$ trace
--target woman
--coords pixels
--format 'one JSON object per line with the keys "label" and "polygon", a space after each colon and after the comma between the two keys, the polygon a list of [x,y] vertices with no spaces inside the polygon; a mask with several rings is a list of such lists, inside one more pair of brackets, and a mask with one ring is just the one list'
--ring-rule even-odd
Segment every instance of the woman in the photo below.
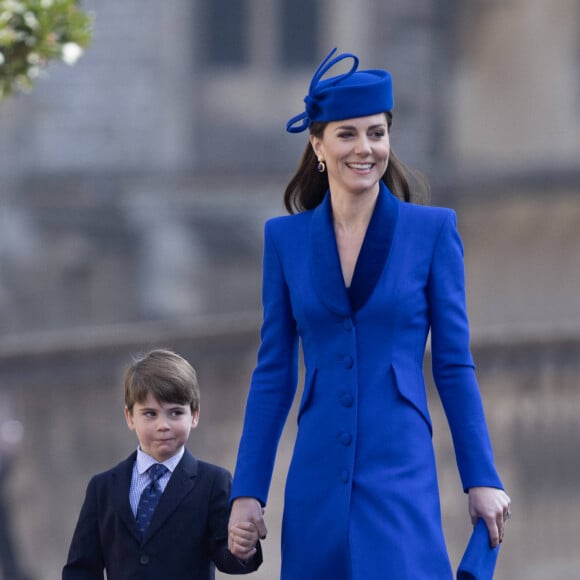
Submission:
{"label": "woman", "polygon": [[[266,503],[277,445],[297,388],[298,345],[301,341],[306,372],[305,385],[298,412],[298,433],[286,483],[282,538],[282,580],[450,580],[452,573],[443,537],[431,429],[422,366],[427,337],[430,331],[434,378],[450,425],[463,487],[468,494],[470,515],[474,524],[481,516],[487,525],[492,547],[501,541],[510,504],[494,466],[493,455],[469,347],[469,331],[465,307],[463,257],[454,211],[415,205],[406,170],[391,152],[389,136],[393,103],[391,75],[383,70],[358,71],[358,57],[347,53],[333,58],[334,49],[318,68],[311,82],[305,112],[287,122],[290,133],[310,129],[310,140],[300,166],[285,193],[285,204],[292,215],[271,220],[265,226],[262,340],[250,390],[232,492],[232,522],[252,521],[265,536],[262,508]],[[351,71],[325,80],[321,78],[338,62],[353,59]],[[234,532],[230,533],[230,550],[243,557]]]}

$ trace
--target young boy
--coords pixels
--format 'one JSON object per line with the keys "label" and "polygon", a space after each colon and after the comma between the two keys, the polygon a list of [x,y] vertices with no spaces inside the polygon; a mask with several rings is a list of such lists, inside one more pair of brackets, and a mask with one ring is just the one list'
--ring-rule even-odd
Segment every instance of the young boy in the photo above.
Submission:
{"label": "young boy", "polygon": [[191,580],[209,580],[214,578],[215,566],[225,573],[243,574],[255,571],[263,561],[255,525],[240,524],[233,530],[239,547],[245,550],[244,560],[236,558],[228,549],[227,544],[231,474],[223,468],[198,460],[185,447],[190,431],[198,425],[200,400],[196,372],[186,360],[169,350],[154,350],[130,365],[125,374],[125,416],[129,429],[136,432],[140,446],[130,457],[111,469],[92,478],[89,483],[62,576],[63,580],[82,579],[103,579],[106,570],[108,580],[150,579]]}

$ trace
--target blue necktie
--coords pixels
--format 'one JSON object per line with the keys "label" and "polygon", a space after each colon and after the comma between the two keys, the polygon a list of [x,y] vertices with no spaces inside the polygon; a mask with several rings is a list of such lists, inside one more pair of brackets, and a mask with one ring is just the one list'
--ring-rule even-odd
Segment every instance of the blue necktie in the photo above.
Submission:
{"label": "blue necktie", "polygon": [[169,470],[164,465],[156,463],[151,466],[148,471],[151,481],[149,485],[144,489],[141,495],[138,506],[136,515],[137,527],[143,536],[150,523],[157,505],[161,496],[162,492],[157,481]]}

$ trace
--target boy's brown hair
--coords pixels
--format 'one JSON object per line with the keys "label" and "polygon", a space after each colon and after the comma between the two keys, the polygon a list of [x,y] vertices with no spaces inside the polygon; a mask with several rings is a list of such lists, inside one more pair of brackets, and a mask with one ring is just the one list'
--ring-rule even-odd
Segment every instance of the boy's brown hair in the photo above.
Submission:
{"label": "boy's brown hair", "polygon": [[161,403],[174,403],[182,405],[189,405],[193,413],[200,407],[200,394],[196,371],[184,358],[168,349],[155,349],[146,354],[134,358],[133,362],[126,370],[124,377],[125,405],[131,413],[135,403],[143,403],[150,392]]}

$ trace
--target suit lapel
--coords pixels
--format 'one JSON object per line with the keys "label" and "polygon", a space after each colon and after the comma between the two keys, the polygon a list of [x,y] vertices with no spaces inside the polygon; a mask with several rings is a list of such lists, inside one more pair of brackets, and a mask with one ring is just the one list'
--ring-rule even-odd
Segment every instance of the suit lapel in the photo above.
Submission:
{"label": "suit lapel", "polygon": [[131,483],[133,468],[136,458],[136,450],[130,457],[121,463],[111,472],[110,487],[110,495],[113,499],[114,508],[124,522],[128,529],[134,536],[140,540],[140,534],[138,530],[135,518],[132,512],[129,500],[129,492]]}
{"label": "suit lapel", "polygon": [[360,310],[366,303],[374,290],[383,271],[391,249],[393,237],[399,213],[399,202],[381,180],[379,195],[359,254],[350,289],[345,287],[340,265],[340,261],[334,232],[330,196],[328,191],[323,201],[313,212],[310,241],[311,271],[313,283],[320,300],[333,312],[341,316],[350,316],[352,312]]}
{"label": "suit lapel", "polygon": [[144,542],[150,537],[163,525],[166,520],[177,508],[184,498],[191,490],[195,485],[198,469],[197,460],[186,448],[184,454],[174,471],[161,497],[152,519],[150,526],[145,533]]}
{"label": "suit lapel", "polygon": [[399,213],[399,202],[381,180],[379,194],[375,208],[364,239],[354,272],[349,294],[353,310],[358,311],[365,305],[375,288],[384,269],[390,253],[395,229]]}

